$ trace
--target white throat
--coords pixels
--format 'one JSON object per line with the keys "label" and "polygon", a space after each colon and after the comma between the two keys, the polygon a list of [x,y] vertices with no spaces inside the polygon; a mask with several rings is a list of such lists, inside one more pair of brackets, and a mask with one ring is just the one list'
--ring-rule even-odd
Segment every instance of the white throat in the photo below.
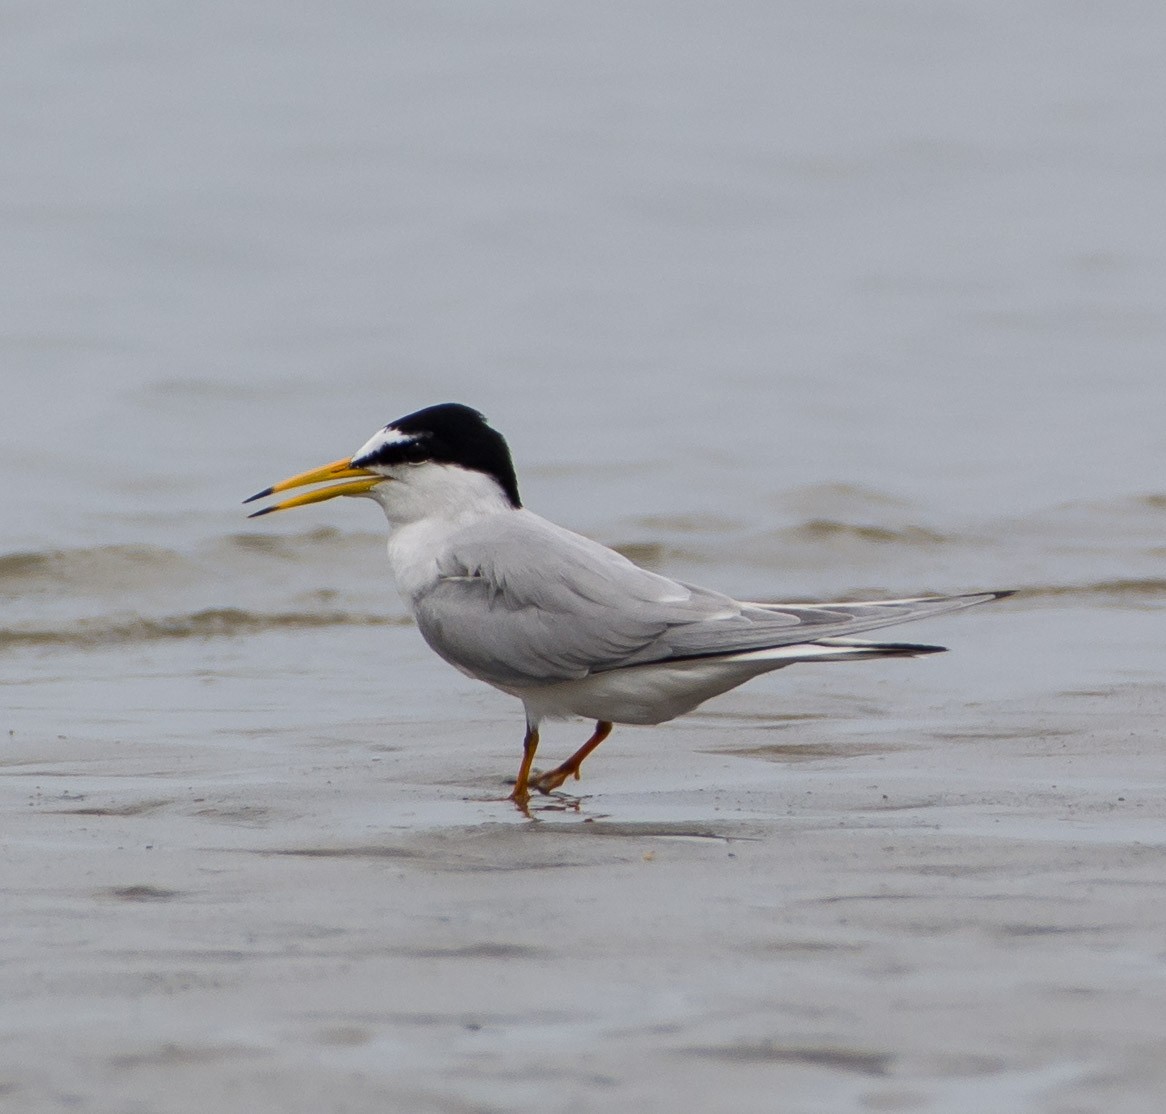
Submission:
{"label": "white throat", "polygon": [[400,592],[409,604],[437,580],[439,560],[446,550],[452,535],[475,522],[498,514],[513,513],[515,509],[497,482],[485,474],[455,465],[427,462],[394,468],[390,482],[379,485],[369,493],[381,505],[392,528],[388,543],[389,561]]}
{"label": "white throat", "polygon": [[390,525],[400,527],[426,520],[437,520],[464,523],[475,519],[513,509],[505,493],[493,478],[483,473],[458,466],[430,461],[414,465],[396,466],[389,472],[390,482],[376,486],[369,494],[381,504]]}

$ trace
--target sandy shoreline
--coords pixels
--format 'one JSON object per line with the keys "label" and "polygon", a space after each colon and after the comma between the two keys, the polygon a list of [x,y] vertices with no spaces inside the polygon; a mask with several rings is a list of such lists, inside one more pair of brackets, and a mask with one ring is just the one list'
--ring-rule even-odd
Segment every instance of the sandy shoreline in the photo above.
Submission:
{"label": "sandy shoreline", "polygon": [[[764,718],[774,692],[748,690],[734,705],[606,744],[590,768],[580,812],[546,812],[532,825],[495,800],[515,754],[507,720],[466,714],[464,695],[447,721],[431,718],[446,673],[409,649],[400,668],[418,679],[408,720],[390,729],[370,721],[278,727],[182,744],[111,726],[117,741],[14,733],[3,753],[5,812],[0,1095],[13,1111],[624,1110],[736,1111],[937,1110],[1146,1111],[1166,1088],[1161,866],[1166,834],[1160,763],[1148,745],[1166,709],[1160,688],[1146,681],[1062,699],[1055,718],[1020,701],[935,702],[944,675],[859,672],[852,718],[837,715],[847,679],[799,676],[800,706],[785,720]],[[550,747],[563,749],[572,729],[557,727]]]}

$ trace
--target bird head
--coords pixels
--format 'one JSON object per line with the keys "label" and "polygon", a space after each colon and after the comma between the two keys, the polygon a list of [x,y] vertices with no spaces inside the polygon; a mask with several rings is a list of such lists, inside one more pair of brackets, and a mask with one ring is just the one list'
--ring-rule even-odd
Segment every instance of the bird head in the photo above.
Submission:
{"label": "bird head", "polygon": [[515,471],[505,438],[489,426],[481,413],[463,404],[447,403],[426,408],[387,424],[353,455],[286,479],[244,500],[249,502],[298,487],[325,485],[264,508],[249,516],[253,517],[344,496],[371,497],[381,504],[391,521],[409,521],[435,514],[453,513],[463,506],[496,504],[521,507]]}

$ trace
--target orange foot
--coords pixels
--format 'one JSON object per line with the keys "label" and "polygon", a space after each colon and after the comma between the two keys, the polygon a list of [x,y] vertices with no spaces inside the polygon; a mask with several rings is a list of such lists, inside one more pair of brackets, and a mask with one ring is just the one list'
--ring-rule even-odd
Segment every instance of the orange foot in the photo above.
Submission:
{"label": "orange foot", "polygon": [[594,733],[582,747],[562,764],[554,769],[529,780],[530,786],[546,796],[556,789],[573,776],[578,781],[582,763],[609,735],[613,727],[612,723],[605,721],[598,721]]}
{"label": "orange foot", "polygon": [[580,777],[578,769],[572,770],[562,766],[555,769],[534,777],[529,780],[530,787],[543,795],[548,795],[561,786],[573,775],[577,781]]}
{"label": "orange foot", "polygon": [[533,819],[529,805],[530,796],[529,792],[519,793],[517,788],[505,799],[510,800],[521,813],[529,819]]}

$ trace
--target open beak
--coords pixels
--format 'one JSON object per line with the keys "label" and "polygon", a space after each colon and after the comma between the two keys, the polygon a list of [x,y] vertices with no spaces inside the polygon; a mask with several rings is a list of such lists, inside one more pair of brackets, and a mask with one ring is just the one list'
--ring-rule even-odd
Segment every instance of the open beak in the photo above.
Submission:
{"label": "open beak", "polygon": [[253,518],[277,511],[324,501],[339,496],[352,496],[365,495],[378,484],[386,481],[387,477],[359,468],[352,467],[350,459],[343,459],[316,469],[293,476],[259,492],[243,501],[248,503],[292,488],[338,480],[348,480],[290,498],[255,512],[247,517]]}

